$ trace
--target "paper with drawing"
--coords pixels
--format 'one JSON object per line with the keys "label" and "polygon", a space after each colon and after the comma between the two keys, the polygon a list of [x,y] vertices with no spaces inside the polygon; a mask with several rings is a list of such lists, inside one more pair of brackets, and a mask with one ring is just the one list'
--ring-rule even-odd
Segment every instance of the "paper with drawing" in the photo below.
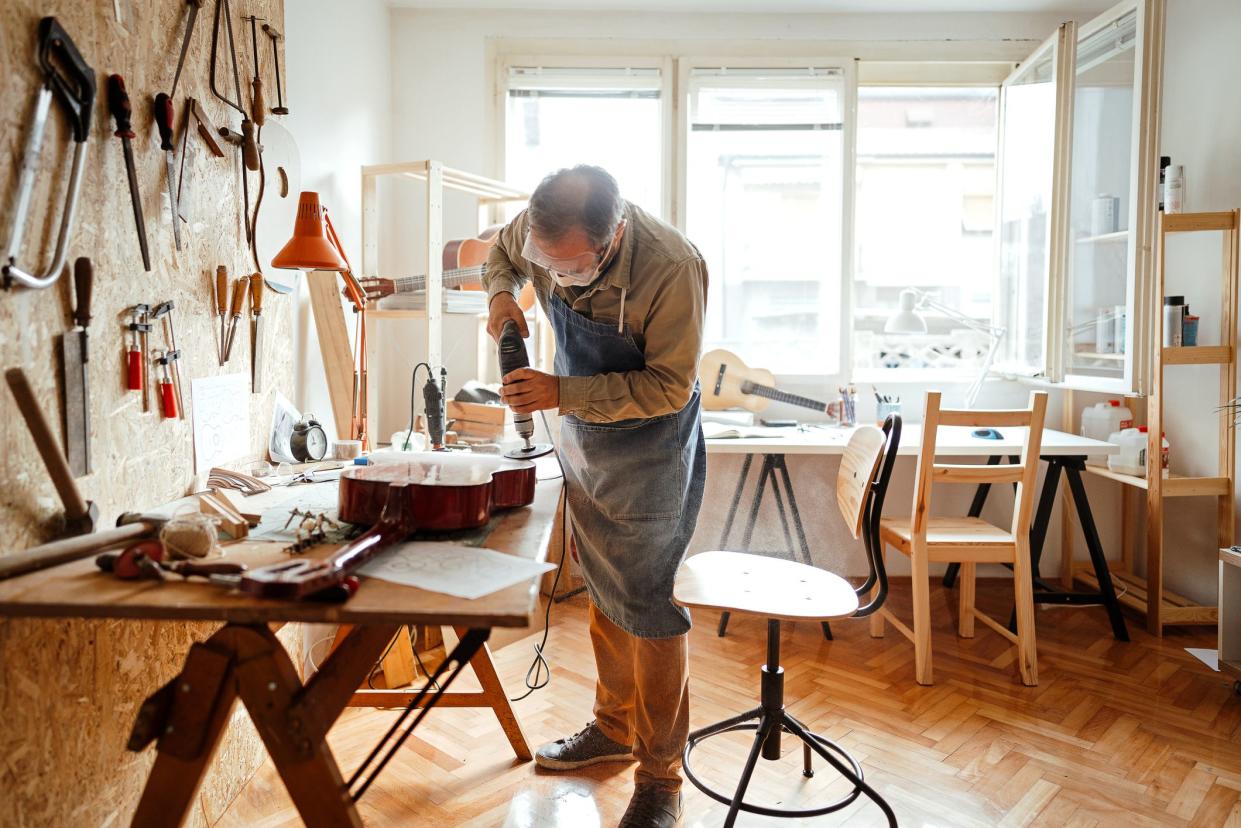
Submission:
{"label": "paper with drawing", "polygon": [[237,373],[226,375],[192,379],[192,417],[195,466],[195,474],[206,474],[212,467],[230,463],[250,453],[250,378],[248,374]]}
{"label": "paper with drawing", "polygon": [[398,545],[378,556],[360,569],[361,574],[388,581],[468,599],[475,599],[527,580],[555,568],[553,564],[536,562],[487,549],[442,542],[410,542]]}

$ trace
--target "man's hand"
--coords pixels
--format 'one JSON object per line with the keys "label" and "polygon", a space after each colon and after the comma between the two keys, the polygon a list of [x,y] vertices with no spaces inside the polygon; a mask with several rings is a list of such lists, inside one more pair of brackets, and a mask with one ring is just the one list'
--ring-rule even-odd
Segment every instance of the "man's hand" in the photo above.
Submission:
{"label": "man's hand", "polygon": [[500,392],[501,400],[517,413],[529,413],[541,410],[559,408],[559,377],[529,368],[520,368],[503,377],[503,385]]}
{"label": "man's hand", "polygon": [[[376,301],[392,294],[395,293],[395,285],[394,280],[389,278],[369,277],[365,277],[359,280],[361,286],[365,292],[367,301]],[[348,296],[347,290],[343,293]]]}
{"label": "man's hand", "polygon": [[511,294],[506,291],[501,291],[494,296],[490,302],[487,331],[494,341],[498,341],[506,321],[512,319],[517,325],[522,337],[527,338],[529,333],[525,316],[521,309]]}

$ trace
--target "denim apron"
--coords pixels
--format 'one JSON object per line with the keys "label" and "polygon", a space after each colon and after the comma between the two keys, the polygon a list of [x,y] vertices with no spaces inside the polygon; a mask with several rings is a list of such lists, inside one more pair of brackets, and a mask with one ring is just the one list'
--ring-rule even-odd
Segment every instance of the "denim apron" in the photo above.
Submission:
{"label": "denim apron", "polygon": [[[672,604],[673,580],[692,536],[703,496],[706,473],[706,450],[700,423],[700,390],[696,382],[690,399],[680,411],[658,417],[601,423],[586,422],[571,414],[562,419],[560,447],[575,538],[585,582],[593,603],[616,625],[639,638],[665,638],[686,633],[690,627],[689,611]],[[625,327],[597,322],[576,312],[552,291],[547,306],[557,345],[555,368],[557,375],[584,376],[642,370],[646,358]]]}

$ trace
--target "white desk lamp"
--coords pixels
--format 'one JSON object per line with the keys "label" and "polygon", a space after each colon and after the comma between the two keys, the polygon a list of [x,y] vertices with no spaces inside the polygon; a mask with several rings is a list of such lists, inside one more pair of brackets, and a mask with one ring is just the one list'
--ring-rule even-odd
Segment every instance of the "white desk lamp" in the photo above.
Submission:
{"label": "white desk lamp", "polygon": [[990,344],[980,373],[966,391],[965,408],[972,408],[989,373],[1000,343],[1006,332],[1005,328],[988,325],[968,316],[956,309],[943,304],[929,294],[916,288],[907,288],[901,291],[898,310],[885,322],[884,332],[892,334],[925,334],[928,330],[927,322],[918,311],[931,310],[969,329],[989,336]]}

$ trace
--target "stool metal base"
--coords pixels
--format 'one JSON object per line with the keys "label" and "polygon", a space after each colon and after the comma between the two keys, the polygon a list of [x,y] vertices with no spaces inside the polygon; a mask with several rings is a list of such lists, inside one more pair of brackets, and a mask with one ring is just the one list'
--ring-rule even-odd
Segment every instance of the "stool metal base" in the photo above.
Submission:
{"label": "stool metal base", "polygon": [[[733,827],[740,811],[767,816],[793,818],[822,816],[842,809],[854,803],[863,793],[882,810],[892,828],[898,824],[891,806],[864,781],[864,773],[859,763],[839,745],[811,731],[785,711],[783,703],[783,670],[779,665],[779,621],[768,620],[768,659],[762,670],[762,704],[747,712],[690,733],[683,754],[683,770],[688,780],[707,796],[730,807],[724,828]],[[784,732],[796,737],[803,743],[803,777],[813,777],[812,756],[815,752],[853,785],[853,790],[842,798],[823,806],[803,809],[778,809],[745,802],[744,798],[760,755],[769,760],[778,760],[781,755],[781,736]],[[731,797],[711,788],[693,772],[691,754],[700,741],[726,733],[741,730],[755,731],[755,736],[738,784]]]}

